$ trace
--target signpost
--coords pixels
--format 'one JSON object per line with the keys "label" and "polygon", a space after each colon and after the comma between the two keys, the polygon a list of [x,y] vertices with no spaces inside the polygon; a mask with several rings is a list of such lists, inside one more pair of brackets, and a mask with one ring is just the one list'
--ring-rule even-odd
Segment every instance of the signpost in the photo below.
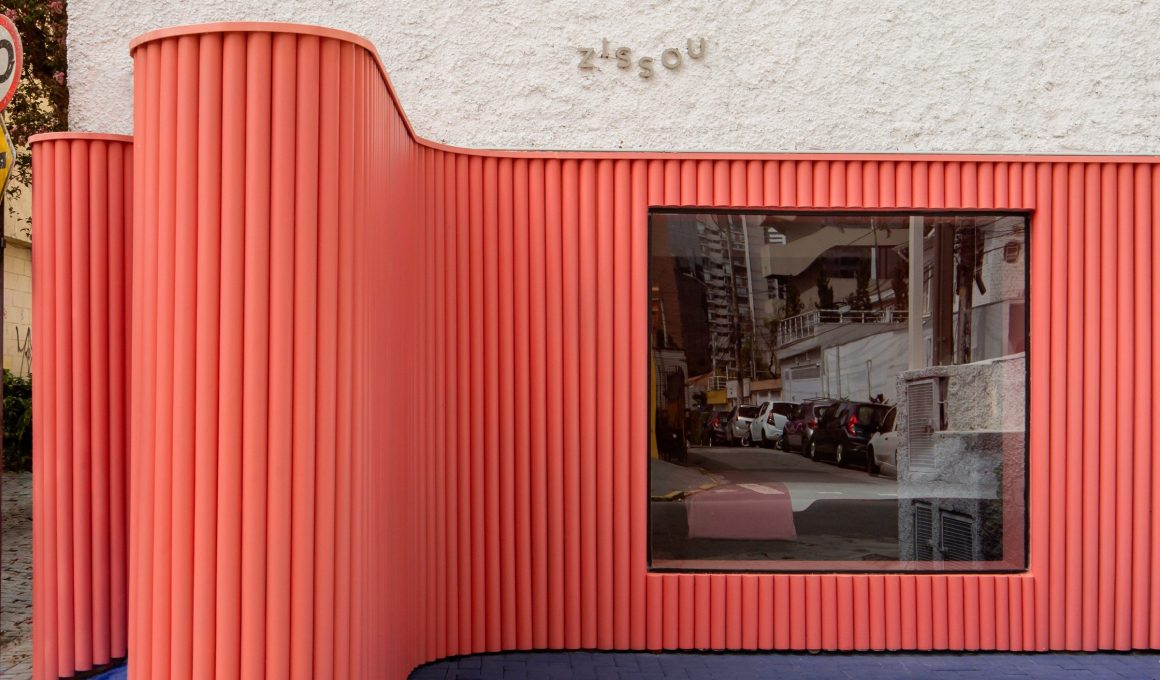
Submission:
{"label": "signpost", "polygon": [[[15,25],[9,17],[0,14],[0,113],[4,110],[11,100],[19,83],[23,62],[22,44]],[[0,202],[3,197],[15,158],[15,151],[9,135],[2,119],[0,119],[0,171]]]}
{"label": "signpost", "polygon": [[0,112],[4,109],[10,101],[17,88],[22,70],[23,58],[22,44],[15,25],[7,16],[0,14]]}
{"label": "signpost", "polygon": [[[15,25],[7,16],[0,14],[0,114],[4,110],[11,100],[19,83],[23,64],[23,52],[20,37]],[[6,245],[6,236],[3,232],[5,212],[4,198],[12,168],[15,162],[15,150],[3,119],[0,116],[0,291],[3,291],[3,262]],[[3,423],[3,385],[0,381],[0,423]],[[3,470],[3,461],[2,446],[4,434],[0,426],[0,470]],[[0,319],[4,319],[3,299],[0,295]]]}
{"label": "signpost", "polygon": [[0,199],[1,201],[10,178],[15,159],[15,149],[5,124],[0,118]]}

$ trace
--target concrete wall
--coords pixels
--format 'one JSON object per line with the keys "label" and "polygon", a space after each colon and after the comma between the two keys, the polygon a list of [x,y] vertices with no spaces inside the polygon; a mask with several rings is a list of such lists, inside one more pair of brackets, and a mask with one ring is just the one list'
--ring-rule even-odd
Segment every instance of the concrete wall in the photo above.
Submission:
{"label": "concrete wall", "polygon": [[868,400],[880,394],[884,395],[887,404],[897,404],[897,376],[907,368],[908,346],[906,326],[901,324],[891,327],[875,324],[881,332],[836,346],[824,348],[824,375],[827,396],[859,400]]}
{"label": "concrete wall", "polygon": [[[1024,544],[1026,471],[1026,355],[1022,354],[954,366],[941,366],[903,372],[898,376],[899,414],[897,419],[898,449],[899,544],[901,560],[917,559],[915,535],[915,500],[932,506],[935,526],[941,513],[956,513],[974,518],[974,560],[996,560],[1015,568],[1023,567],[1025,556]],[[931,378],[945,380],[944,406],[945,428],[936,424],[933,436],[935,459],[933,469],[920,469],[910,463],[908,383]]]}
{"label": "concrete wall", "polygon": [[[29,237],[30,227],[27,219],[31,211],[31,188],[22,186],[19,195],[14,201],[11,193],[7,194],[2,216],[3,232],[7,240],[3,258],[4,276],[3,286],[4,304],[3,327],[3,367],[21,375],[27,375],[30,371],[30,335],[32,322],[32,260]],[[22,149],[16,162],[23,163],[31,162],[27,149]],[[28,347],[27,354],[21,349]]]}
{"label": "concrete wall", "polygon": [[[363,34],[375,44],[419,134],[436,141],[475,147],[745,151],[1032,152],[1160,153],[1160,128],[1153,123],[1160,101],[1156,80],[1160,51],[1154,28],[1160,24],[1160,2],[1115,0],[1032,0],[1027,3],[908,0],[803,2],[792,0],[718,3],[649,0],[628,5],[610,0],[529,3],[518,0],[487,0],[476,3],[434,3],[418,0],[339,0],[335,2],[208,0],[200,2],[73,0],[68,5],[72,129],[131,133],[131,69],[127,41],[148,29],[186,23],[227,20],[280,20],[322,24]],[[618,70],[615,59],[596,59],[597,69],[581,72],[577,46],[600,48],[602,37],[633,50],[633,60],[700,37],[708,38],[708,55],[671,72],[657,65],[654,79],[640,79],[637,68]]]}
{"label": "concrete wall", "polygon": [[19,375],[28,375],[31,370],[32,283],[32,272],[31,249],[25,244],[10,241],[4,253],[4,311],[3,334],[3,367]]}

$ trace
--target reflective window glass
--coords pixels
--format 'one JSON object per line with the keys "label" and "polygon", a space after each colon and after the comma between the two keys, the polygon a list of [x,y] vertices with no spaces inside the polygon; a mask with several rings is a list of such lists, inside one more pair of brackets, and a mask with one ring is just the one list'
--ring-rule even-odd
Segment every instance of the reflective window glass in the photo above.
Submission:
{"label": "reflective window glass", "polygon": [[1027,221],[1025,214],[795,213],[656,209],[649,216],[649,370],[650,374],[649,503],[650,567],[669,570],[1018,571],[1026,565]]}

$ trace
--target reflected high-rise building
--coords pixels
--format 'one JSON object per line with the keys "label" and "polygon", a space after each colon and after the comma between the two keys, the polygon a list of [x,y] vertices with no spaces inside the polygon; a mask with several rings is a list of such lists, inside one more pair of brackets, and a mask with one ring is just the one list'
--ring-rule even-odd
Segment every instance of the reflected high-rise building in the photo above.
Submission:
{"label": "reflected high-rise building", "polygon": [[754,326],[753,285],[751,274],[749,238],[745,217],[739,214],[697,215],[697,231],[700,242],[701,265],[698,277],[704,287],[710,353],[715,375],[728,379],[734,379],[754,376],[751,340]]}

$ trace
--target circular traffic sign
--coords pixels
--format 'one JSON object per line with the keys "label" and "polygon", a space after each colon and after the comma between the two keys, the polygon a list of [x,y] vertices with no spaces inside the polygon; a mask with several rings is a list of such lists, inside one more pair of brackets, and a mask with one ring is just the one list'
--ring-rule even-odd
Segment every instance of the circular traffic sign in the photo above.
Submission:
{"label": "circular traffic sign", "polygon": [[16,27],[9,17],[0,13],[0,112],[8,105],[18,85],[22,68],[22,44]]}

